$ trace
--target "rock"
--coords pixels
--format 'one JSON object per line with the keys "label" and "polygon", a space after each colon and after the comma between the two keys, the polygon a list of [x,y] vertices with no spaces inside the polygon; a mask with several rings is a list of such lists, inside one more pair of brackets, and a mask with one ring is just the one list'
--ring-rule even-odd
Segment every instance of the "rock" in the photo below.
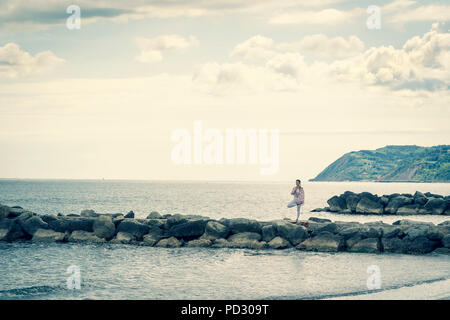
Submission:
{"label": "rock", "polygon": [[80,214],[83,217],[97,217],[100,215],[93,210],[88,209],[86,210],[82,210]]}
{"label": "rock", "polygon": [[448,248],[441,247],[436,249],[433,252],[433,253],[446,255],[450,255],[450,249]]}
{"label": "rock", "polygon": [[288,241],[281,237],[278,236],[274,238],[269,242],[268,243],[268,248],[275,249],[284,249],[290,247],[290,243]]}
{"label": "rock", "polygon": [[257,249],[262,249],[267,247],[267,243],[263,241],[253,240],[255,239],[236,238],[238,239],[233,239],[233,241],[228,241],[228,243],[229,247],[234,248],[238,248]]}
{"label": "rock", "polygon": [[0,240],[10,242],[26,238],[26,234],[24,232],[17,219],[4,219],[0,221]]}
{"label": "rock", "polygon": [[326,219],[314,217],[311,217],[307,220],[316,222],[320,223],[324,223],[331,222],[331,220],[330,219]]}
{"label": "rock", "polygon": [[115,234],[116,229],[115,225],[112,220],[111,217],[107,216],[99,216],[101,217],[97,218],[93,225],[93,231],[96,236],[104,239],[109,240],[113,238]]}
{"label": "rock", "polygon": [[421,206],[425,205],[428,200],[426,196],[422,193],[418,191],[416,191],[413,197],[413,202],[419,206]]}
{"label": "rock", "polygon": [[230,232],[230,230],[227,226],[216,221],[209,221],[206,223],[205,230],[205,235],[214,238],[226,238]]}
{"label": "rock", "polygon": [[396,212],[397,215],[417,215],[419,212],[419,206],[416,204],[409,204],[411,205],[406,205],[398,208]]}
{"label": "rock", "polygon": [[426,222],[416,221],[407,219],[403,219],[401,220],[396,221],[391,225],[409,226],[421,225],[425,225],[434,226],[431,222]]}
{"label": "rock", "polygon": [[188,242],[186,246],[189,247],[210,247],[212,244],[211,240],[207,239],[196,239]]}
{"label": "rock", "polygon": [[262,240],[269,242],[277,236],[277,230],[275,226],[270,224],[271,225],[266,225],[262,227],[261,231],[262,235]]}
{"label": "rock", "polygon": [[8,217],[10,212],[8,206],[0,205],[0,220],[4,219]]}
{"label": "rock", "polygon": [[378,238],[367,238],[359,241],[354,244],[349,248],[348,247],[348,251],[353,252],[375,253],[380,253],[380,247],[379,243]]}
{"label": "rock", "polygon": [[338,227],[336,223],[335,223],[329,222],[331,223],[325,223],[323,224],[314,231],[314,234],[318,234],[324,232],[336,233],[335,234],[338,232]]}
{"label": "rock", "polygon": [[168,217],[167,216],[166,224],[166,228],[169,229],[173,226],[179,224],[188,222],[188,219],[185,217],[179,214],[175,214]]}
{"label": "rock", "polygon": [[328,232],[324,232],[316,236],[317,237],[307,239],[295,247],[300,250],[312,251],[329,252],[336,252],[340,250],[342,246],[341,243],[341,237]]}
{"label": "rock", "polygon": [[48,222],[49,227],[53,230],[59,232],[67,232],[80,231],[93,232],[93,227],[94,219],[85,217],[80,218],[72,217],[59,217],[56,219]]}
{"label": "rock", "polygon": [[387,238],[383,237],[381,241],[383,247],[383,251],[393,253],[403,253],[405,249],[404,250],[404,245],[402,240],[396,237]]}
{"label": "rock", "polygon": [[124,221],[125,217],[122,215],[120,215],[112,219],[112,221],[114,224],[116,228],[117,228],[119,224],[123,221]]}
{"label": "rock", "polygon": [[423,254],[431,252],[436,248],[439,246],[439,241],[435,241],[431,240],[424,236],[419,236],[413,239],[408,239],[406,238],[402,239],[403,247],[402,245],[403,251],[404,253]]}
{"label": "rock", "polygon": [[142,241],[144,235],[148,233],[150,229],[148,225],[141,223],[132,219],[125,218],[118,226],[117,231],[120,232],[125,232],[130,234],[135,239],[133,240]]}
{"label": "rock", "polygon": [[124,217],[124,218],[133,219],[135,216],[134,212],[132,211],[128,212]]}
{"label": "rock", "polygon": [[162,217],[158,212],[154,211],[152,211],[147,217],[147,219],[161,219]]}
{"label": "rock", "polygon": [[98,237],[92,232],[83,231],[79,230],[76,230],[71,233],[68,239],[68,242],[73,242],[100,243],[105,242],[105,240]]}
{"label": "rock", "polygon": [[445,235],[442,239],[442,243],[444,247],[449,248],[450,248],[450,234]]}
{"label": "rock", "polygon": [[22,228],[28,235],[33,236],[35,232],[39,229],[48,229],[49,227],[47,223],[42,220],[39,216],[31,216],[31,217],[25,220],[20,222]]}
{"label": "rock", "polygon": [[399,207],[401,207],[407,205],[412,204],[412,199],[402,196],[399,196],[390,198],[388,203],[384,209],[384,212],[388,214],[396,214]]}
{"label": "rock", "polygon": [[275,222],[274,226],[275,226],[277,230],[277,234],[287,240],[293,245],[295,246],[302,242],[303,241],[308,237],[308,233],[306,228],[302,226],[298,225],[295,225],[289,222],[283,222],[285,221],[281,222]]}
{"label": "rock", "polygon": [[15,218],[21,215],[21,214],[26,211],[22,208],[17,206],[12,206],[14,207],[10,207],[9,210],[8,218]]}
{"label": "rock", "polygon": [[144,235],[142,243],[142,245],[147,246],[153,246],[162,238],[158,236],[154,237],[156,236],[152,234],[146,234],[148,235]]}
{"label": "rock", "polygon": [[333,196],[333,197],[327,200],[328,206],[329,204],[330,211],[335,212],[339,212],[344,210],[347,209],[347,205],[345,199],[340,196]]}
{"label": "rock", "polygon": [[251,232],[241,232],[243,233],[239,233],[231,235],[227,240],[232,242],[238,240],[243,240],[241,239],[248,240],[257,240],[257,241],[261,240],[261,236],[259,233]]}
{"label": "rock", "polygon": [[82,217],[80,215],[76,214],[69,214],[66,216],[71,217]]}
{"label": "rock", "polygon": [[146,219],[144,222],[144,224],[146,224],[150,226],[154,226],[160,228],[164,228],[167,220],[165,219]]}
{"label": "rock", "polygon": [[429,198],[443,198],[443,196],[441,195],[435,194],[429,193],[431,192],[426,192],[424,195]]}
{"label": "rock", "polygon": [[48,224],[52,221],[54,221],[58,219],[57,216],[51,215],[40,215],[40,217],[44,222]]}
{"label": "rock", "polygon": [[444,199],[440,198],[435,198],[433,199],[429,199],[427,203],[424,205],[424,209],[431,213],[432,214],[441,215],[445,210],[447,206],[447,202]]}
{"label": "rock", "polygon": [[64,241],[65,235],[64,233],[58,232],[48,229],[38,229],[33,233],[32,242],[60,242]]}
{"label": "rock", "polygon": [[211,247],[216,248],[227,248],[232,247],[232,246],[228,240],[221,238],[216,238],[218,239],[214,239]]}
{"label": "rock", "polygon": [[248,219],[246,218],[234,218],[232,219],[226,219],[222,220],[223,224],[227,225],[232,233],[248,232],[252,232],[261,233],[261,226],[257,221]]}
{"label": "rock", "polygon": [[386,196],[382,196],[380,199],[383,206],[386,207],[390,199],[388,199],[390,198]]}
{"label": "rock", "polygon": [[359,196],[361,197],[356,207],[356,212],[366,214],[382,214],[383,212],[383,205],[380,199],[377,197],[369,193],[363,193]]}
{"label": "rock", "polygon": [[352,212],[356,212],[356,208],[358,203],[360,199],[360,197],[359,195],[355,193],[350,191],[345,191],[347,192],[344,192],[343,196],[345,199],[347,209],[351,211]]}
{"label": "rock", "polygon": [[174,248],[179,247],[182,245],[181,241],[174,237],[169,237],[171,238],[165,238],[160,240],[155,246],[158,247]]}
{"label": "rock", "polygon": [[191,240],[200,237],[205,231],[205,229],[206,221],[202,220],[196,220],[194,221],[190,221],[172,226],[169,230],[169,235],[172,236],[179,238],[182,238],[186,240]]}
{"label": "rock", "polygon": [[132,243],[134,242],[134,238],[133,235],[127,232],[118,232],[114,238],[109,242],[112,243],[116,243],[127,244]]}

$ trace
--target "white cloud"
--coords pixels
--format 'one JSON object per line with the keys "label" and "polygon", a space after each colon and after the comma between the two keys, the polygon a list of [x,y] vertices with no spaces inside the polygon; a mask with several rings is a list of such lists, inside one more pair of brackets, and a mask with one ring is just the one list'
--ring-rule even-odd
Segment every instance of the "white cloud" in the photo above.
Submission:
{"label": "white cloud", "polygon": [[305,10],[293,11],[286,13],[278,14],[270,18],[269,23],[274,24],[312,24],[329,25],[333,25],[341,23],[347,23],[356,17],[361,15],[365,13],[365,10],[358,8],[352,9],[347,11],[343,10],[334,9],[325,9],[318,11]]}
{"label": "white cloud", "polygon": [[186,49],[197,45],[198,41],[195,37],[191,36],[184,38],[178,35],[163,35],[153,38],[136,38],[136,43],[141,51],[140,55],[136,57],[137,61],[144,63],[161,61],[163,57],[163,52],[171,51],[180,50]]}
{"label": "white cloud", "polygon": [[399,24],[403,24],[408,22],[421,21],[450,21],[450,5],[432,5],[426,5],[410,9],[406,9],[407,6],[398,10],[393,15],[388,18],[388,22],[393,23]]}
{"label": "white cloud", "polygon": [[362,52],[364,48],[364,44],[357,36],[349,36],[348,38],[340,37],[329,37],[323,34],[307,35],[299,41],[280,43],[277,47],[282,50],[298,51],[304,53],[312,53],[315,57],[328,58],[340,58],[353,56]]}
{"label": "white cloud", "polygon": [[266,60],[271,57],[275,54],[273,50],[274,41],[270,38],[265,37],[260,35],[256,35],[242,43],[237,45],[230,54],[230,58],[252,61]]}
{"label": "white cloud", "polygon": [[21,49],[20,46],[14,43],[8,43],[0,48],[0,77],[13,78],[25,77],[43,73],[51,70],[58,65],[64,62],[64,60],[56,56],[50,51],[46,51],[40,52],[33,56],[29,53]]}

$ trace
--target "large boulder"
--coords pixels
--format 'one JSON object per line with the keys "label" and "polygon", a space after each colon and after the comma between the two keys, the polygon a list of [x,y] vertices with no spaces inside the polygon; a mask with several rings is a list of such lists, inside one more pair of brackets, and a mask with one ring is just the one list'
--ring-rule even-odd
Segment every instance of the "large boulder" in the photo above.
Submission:
{"label": "large boulder", "polygon": [[341,237],[328,232],[324,232],[316,236],[317,237],[307,239],[295,247],[298,248],[296,249],[309,251],[330,252],[336,252],[341,250],[342,245],[342,241]]}
{"label": "large boulder", "polygon": [[134,212],[132,211],[129,212],[123,217],[129,219],[133,219],[135,216]]}
{"label": "large boulder", "polygon": [[442,243],[444,247],[449,248],[450,248],[450,234],[446,234],[442,239]]}
{"label": "large boulder", "polygon": [[38,229],[33,233],[32,242],[60,242],[64,241],[65,235],[64,233],[58,232],[48,229]]}
{"label": "large boulder", "polygon": [[99,216],[99,214],[95,212],[96,211],[89,209],[85,209],[87,210],[82,210],[80,214],[80,216],[85,217],[92,217],[94,218]]}
{"label": "large boulder", "polygon": [[233,233],[248,232],[252,232],[261,233],[261,226],[259,222],[255,220],[251,220],[246,218],[234,218],[230,219],[221,219],[220,222],[228,226],[231,232]]}
{"label": "large boulder", "polygon": [[151,228],[147,225],[134,220],[135,219],[129,219],[125,218],[118,226],[117,231],[120,232],[124,232],[129,234],[133,236],[134,240],[140,241],[142,240],[144,235],[147,234],[150,229]]}
{"label": "large boulder", "polygon": [[172,226],[179,224],[184,223],[189,221],[186,217],[180,214],[175,214],[173,215],[166,216],[168,215],[163,216],[163,218],[166,217],[168,217],[164,219],[168,219],[166,221],[165,228],[169,230]]}
{"label": "large boulder", "polygon": [[439,215],[443,214],[447,206],[447,202],[442,198],[431,198],[433,199],[429,199],[427,203],[424,205],[424,209],[428,212],[432,214]]}
{"label": "large boulder", "polygon": [[60,232],[67,232],[80,231],[93,232],[93,224],[96,219],[81,217],[82,218],[72,217],[57,217],[57,219],[47,222],[50,228],[55,231]]}
{"label": "large boulder", "polygon": [[333,196],[333,197],[327,200],[328,206],[329,204],[330,211],[337,212],[343,211],[347,209],[347,206],[346,201],[343,197],[339,196]]}
{"label": "large boulder", "polygon": [[154,211],[152,211],[147,217],[147,219],[161,219],[162,217],[158,212]]}
{"label": "large boulder", "polygon": [[399,215],[417,215],[419,212],[419,205],[415,204],[410,204],[408,205],[402,206],[397,209],[396,214]]}
{"label": "large boulder", "polygon": [[22,208],[18,206],[12,206],[14,207],[9,207],[8,212],[9,210],[8,218],[14,218],[19,217],[23,212],[27,211]]}
{"label": "large boulder", "polygon": [[28,235],[33,236],[35,232],[39,229],[48,229],[49,227],[47,223],[42,220],[39,216],[32,216],[27,219],[23,220],[19,220],[19,222],[22,228]]}
{"label": "large boulder", "polygon": [[0,205],[0,220],[1,220],[8,217],[9,213],[9,207],[4,205]]}
{"label": "large boulder", "polygon": [[17,219],[4,219],[0,221],[0,240],[5,241],[11,242],[20,239],[25,239],[27,235],[26,235]]}
{"label": "large boulder", "polygon": [[178,238],[182,238],[186,240],[191,240],[200,237],[205,231],[205,229],[206,221],[202,220],[196,220],[194,221],[190,221],[172,226],[169,230],[169,236],[173,236]]}
{"label": "large boulder", "polygon": [[360,194],[360,199],[356,207],[356,211],[357,213],[368,214],[382,214],[383,212],[383,204],[380,198],[367,192],[364,192]]}
{"label": "large boulder", "polygon": [[378,238],[367,238],[359,241],[355,243],[350,247],[349,246],[348,251],[353,252],[374,253],[379,253],[381,247]]}
{"label": "large boulder", "polygon": [[277,235],[278,235],[289,241],[292,245],[296,246],[307,238],[308,238],[308,232],[306,228],[302,226],[290,223],[291,222],[282,221],[278,221],[280,222],[275,222],[274,225],[275,226],[277,231]]}
{"label": "large boulder", "polygon": [[155,246],[157,247],[174,248],[182,246],[182,242],[176,238],[174,237],[169,237],[171,238],[166,238],[162,239],[158,242],[157,242]]}
{"label": "large boulder", "polygon": [[205,226],[205,236],[213,238],[225,238],[229,235],[230,231],[228,227],[225,225],[219,222],[215,221],[208,221]]}
{"label": "large boulder", "polygon": [[268,243],[268,248],[273,249],[284,249],[290,247],[291,245],[288,241],[281,237],[277,236],[270,241]]}
{"label": "large boulder", "polygon": [[92,243],[100,243],[105,242],[105,240],[98,237],[92,232],[89,232],[80,230],[76,230],[71,233],[68,239],[68,242]]}
{"label": "large boulder", "polygon": [[188,242],[187,242],[186,246],[189,247],[210,247],[212,244],[211,240],[203,238],[204,239],[195,239]]}
{"label": "large boulder", "polygon": [[262,227],[261,231],[262,235],[262,240],[268,242],[269,242],[277,236],[277,229],[274,225],[270,224]]}
{"label": "large boulder", "polygon": [[229,236],[227,240],[230,241],[239,241],[243,239],[246,240],[257,240],[257,241],[261,240],[261,234],[253,232],[244,232],[235,234]]}
{"label": "large boulder", "polygon": [[418,191],[416,191],[413,197],[414,204],[417,204],[418,206],[422,206],[426,204],[428,200],[428,199],[424,194]]}
{"label": "large boulder", "polygon": [[111,217],[107,216],[99,216],[101,217],[97,218],[93,225],[93,231],[96,236],[104,239],[109,240],[113,238],[115,234],[116,228],[114,223],[113,222]]}
{"label": "large boulder", "polygon": [[358,203],[360,199],[359,195],[355,193],[350,191],[346,191],[342,196],[345,200],[347,209],[351,211],[352,212],[356,212],[356,208]]}

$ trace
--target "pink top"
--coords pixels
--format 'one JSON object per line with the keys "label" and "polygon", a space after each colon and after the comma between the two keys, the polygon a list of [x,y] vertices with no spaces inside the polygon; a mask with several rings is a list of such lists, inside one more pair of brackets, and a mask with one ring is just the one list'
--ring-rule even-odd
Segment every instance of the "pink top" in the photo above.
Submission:
{"label": "pink top", "polygon": [[305,197],[304,193],[304,189],[302,187],[298,188],[299,187],[294,187],[292,190],[291,195],[294,195],[294,199],[296,200],[297,204],[304,204]]}

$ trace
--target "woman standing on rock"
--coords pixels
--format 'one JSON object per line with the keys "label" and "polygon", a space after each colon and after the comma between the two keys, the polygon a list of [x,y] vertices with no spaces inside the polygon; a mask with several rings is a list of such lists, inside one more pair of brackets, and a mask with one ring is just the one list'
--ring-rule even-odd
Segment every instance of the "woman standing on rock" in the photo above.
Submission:
{"label": "woman standing on rock", "polygon": [[301,182],[298,178],[296,181],[296,186],[292,189],[291,194],[295,197],[292,201],[288,203],[287,207],[290,208],[296,206],[297,206],[297,218],[295,222],[297,224],[300,213],[300,209],[301,207],[304,203],[304,190],[302,186],[301,188]]}

